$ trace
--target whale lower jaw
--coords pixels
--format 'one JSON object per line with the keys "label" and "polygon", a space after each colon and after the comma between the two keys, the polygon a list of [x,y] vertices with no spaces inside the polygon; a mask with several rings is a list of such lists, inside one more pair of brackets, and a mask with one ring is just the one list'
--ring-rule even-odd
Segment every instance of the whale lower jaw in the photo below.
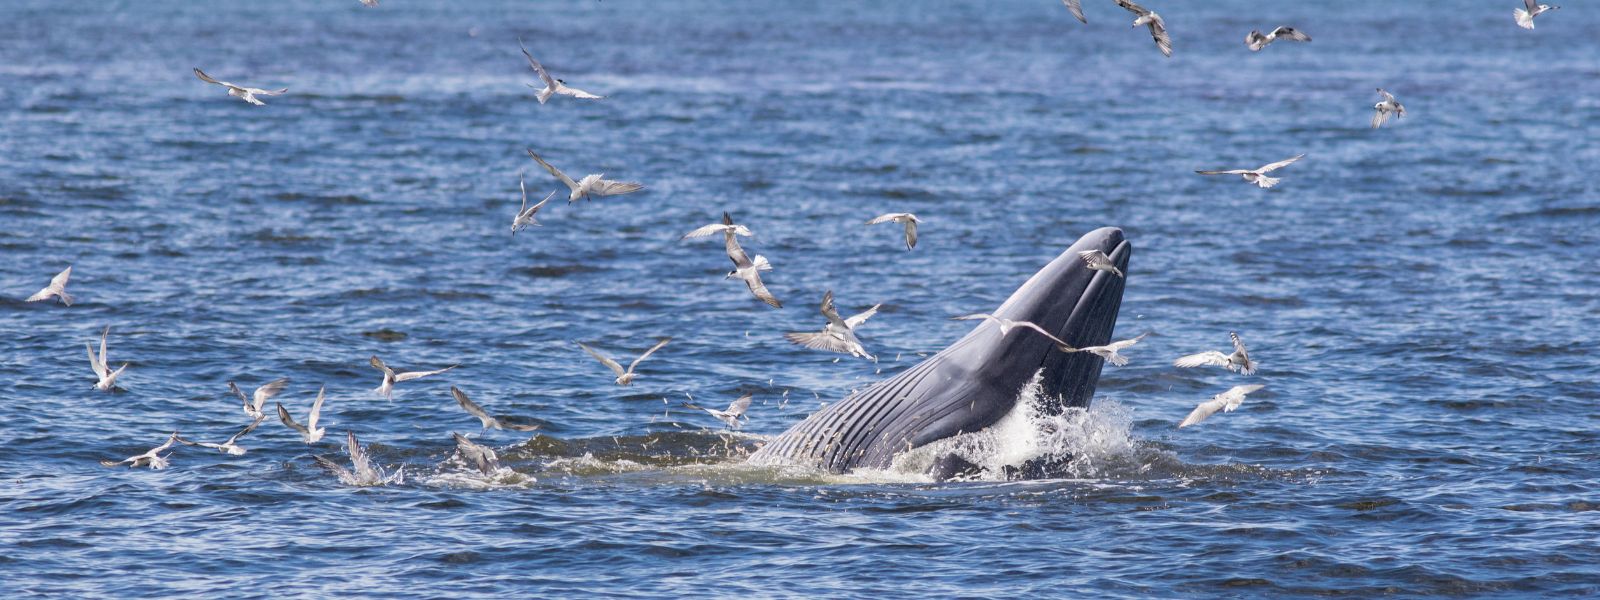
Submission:
{"label": "whale lower jaw", "polygon": [[[985,321],[946,349],[899,374],[814,413],[752,454],[749,462],[760,465],[798,465],[840,473],[860,468],[887,469],[898,454],[945,439],[990,428],[1013,411],[1024,389],[1037,376],[1042,411],[1053,415],[1068,407],[1086,407],[1094,393],[1104,359],[1089,353],[1062,353],[1045,337],[1022,327],[1003,336],[996,323]],[[1111,273],[1088,269],[1077,253],[1097,249],[1109,255],[1122,273],[1127,273],[1132,248],[1118,228],[1101,228],[1086,235],[1028,280],[992,314],[1005,319],[1034,322],[1076,348],[1109,343],[1121,302],[1125,279]]]}

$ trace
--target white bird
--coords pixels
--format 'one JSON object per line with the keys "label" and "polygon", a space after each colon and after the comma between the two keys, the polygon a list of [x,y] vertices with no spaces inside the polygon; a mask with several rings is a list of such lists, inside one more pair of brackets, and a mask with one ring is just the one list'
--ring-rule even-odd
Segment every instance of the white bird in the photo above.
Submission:
{"label": "white bird", "polygon": [[704,411],[722,422],[731,429],[736,430],[740,429],[740,418],[745,415],[752,401],[753,393],[747,393],[728,405],[727,410],[719,410],[700,406],[687,402],[683,403],[683,407]]}
{"label": "white bird", "polygon": [[372,465],[369,457],[358,441],[353,432],[348,432],[346,449],[350,456],[353,470],[349,470],[327,458],[320,456],[313,457],[318,464],[336,475],[343,484],[356,486],[375,486],[404,483],[404,471],[403,466],[391,475],[385,472],[382,468]]}
{"label": "white bird", "polygon": [[1210,400],[1200,403],[1177,427],[1181,428],[1200,423],[1220,410],[1226,412],[1231,412],[1238,408],[1245,399],[1246,395],[1265,387],[1259,384],[1249,384],[1237,386],[1216,395]]}
{"label": "white bird", "polygon": [[265,419],[264,415],[254,419],[251,423],[222,443],[202,442],[185,440],[181,437],[177,438],[177,442],[190,446],[198,446],[215,449],[229,455],[237,456],[246,454],[246,448],[236,445],[236,441],[242,436],[251,432]]}
{"label": "white bird", "polygon": [[1063,345],[1059,347],[1063,352],[1088,352],[1099,356],[1115,366],[1125,366],[1128,362],[1127,357],[1120,355],[1120,351],[1136,344],[1149,334],[1145,333],[1131,339],[1114,342],[1106,345],[1075,348]]}
{"label": "white bird", "polygon": [[284,389],[288,382],[288,378],[279,378],[256,388],[251,397],[247,397],[241,389],[232,381],[227,382],[229,388],[236,397],[241,401],[243,412],[251,418],[262,418],[265,414],[263,410],[265,402]]}
{"label": "white bird", "polygon": [[841,318],[834,305],[834,295],[829,289],[824,294],[820,310],[821,314],[828,320],[822,332],[791,332],[784,335],[787,340],[810,349],[849,354],[853,356],[875,360],[874,356],[868,354],[854,333],[854,329],[876,314],[882,304],[877,304],[867,310],[846,319]]}
{"label": "white bird", "polygon": [[672,340],[671,336],[660,340],[648,350],[632,361],[626,370],[617,362],[591,348],[581,342],[574,342],[586,352],[606,366],[617,375],[615,381],[616,385],[623,386],[630,385],[635,377],[634,369],[644,360]]}
{"label": "white bird", "polygon": [[994,322],[999,326],[1002,338],[1015,328],[1020,327],[1030,329],[1044,335],[1059,346],[1070,347],[1070,345],[1038,325],[1028,321],[1015,321],[998,317],[985,313],[977,313],[962,316],[952,317],[952,320],[982,320]]}
{"label": "white bird", "polygon": [[1081,0],[1063,0],[1063,2],[1071,14],[1081,22],[1086,24],[1087,21],[1081,5]]}
{"label": "white bird", "polygon": [[539,429],[540,425],[529,425],[506,423],[495,417],[491,416],[479,405],[474,402],[459,388],[452,386],[450,391],[457,402],[467,413],[479,419],[482,423],[483,431],[492,428],[497,430],[506,429],[527,432]]}
{"label": "white bird", "polygon": [[[728,256],[735,266],[734,270],[725,275],[725,279],[737,277],[745,282],[751,293],[758,299],[776,308],[782,308],[782,304],[767,288],[761,278],[760,272],[773,270],[770,263],[763,255],[758,255],[753,259],[742,249],[734,235],[725,235],[725,248]],[[731,221],[731,217],[725,215],[725,220]]]}
{"label": "white bird", "polygon": [[512,235],[528,226],[543,226],[535,218],[536,213],[558,193],[553,191],[538,203],[530,207],[527,202],[528,198],[523,173],[519,172],[519,187],[521,191],[521,206],[512,223],[511,230]]}
{"label": "white bird", "polygon": [[1533,18],[1547,11],[1559,9],[1561,6],[1553,6],[1545,4],[1537,4],[1535,0],[1525,0],[1526,9],[1514,9],[1514,17],[1517,24],[1522,28],[1531,30],[1535,28]]}
{"label": "white bird", "polygon": [[374,392],[387,398],[392,398],[392,389],[396,383],[439,374],[452,370],[460,365],[453,365],[440,370],[428,371],[396,372],[388,367],[383,361],[374,355],[370,359],[369,364],[383,372],[383,379],[380,385]]}
{"label": "white bird", "polygon": [[729,213],[725,211],[721,222],[705,225],[683,235],[680,240],[696,239],[710,236],[720,233],[726,236],[738,235],[748,237],[753,237],[753,232],[744,225],[734,223]]}
{"label": "white bird", "polygon": [[868,226],[889,222],[894,222],[903,224],[905,232],[905,241],[908,250],[914,249],[918,238],[917,228],[920,221],[913,213],[888,213],[876,217],[866,222]]}
{"label": "white bird", "polygon": [[474,466],[485,475],[490,475],[501,468],[497,455],[493,449],[487,446],[475,443],[458,433],[452,432],[452,436],[457,445],[457,453],[465,461]]}
{"label": "white bird", "polygon": [[536,96],[540,104],[544,104],[554,95],[565,95],[580,99],[603,99],[603,96],[596,95],[565,85],[564,80],[554,78],[549,75],[544,67],[532,57],[519,38],[519,46],[530,65],[545,85],[541,90],[532,84],[526,84],[531,88],[538,89]]}
{"label": "white bird", "polygon": [[1254,184],[1263,189],[1270,188],[1279,183],[1280,179],[1266,176],[1266,174],[1293,163],[1304,156],[1303,153],[1287,159],[1265,165],[1256,169],[1206,170],[1197,170],[1196,173],[1204,175],[1218,175],[1233,174],[1240,175],[1244,181]]}
{"label": "white bird", "polygon": [[627,194],[639,191],[645,187],[641,184],[634,182],[626,182],[602,179],[604,174],[591,174],[584,176],[581,180],[576,182],[559,170],[544,160],[529,148],[527,154],[542,166],[558,180],[570,189],[569,204],[581,198],[593,196],[607,196]]}
{"label": "white bird", "polygon": [[1378,87],[1376,91],[1384,99],[1374,105],[1375,113],[1372,118],[1371,123],[1372,128],[1378,128],[1394,116],[1406,116],[1406,111],[1403,105],[1390,93]]}
{"label": "white bird", "polygon": [[1245,42],[1251,51],[1259,51],[1279,38],[1295,41],[1308,42],[1312,41],[1311,37],[1291,27],[1281,26],[1264,36],[1259,30],[1253,30],[1245,37]]}
{"label": "white bird", "polygon": [[307,418],[307,423],[303,425],[295,421],[281,403],[277,403],[277,410],[280,421],[286,426],[298,432],[306,444],[312,444],[321,440],[325,434],[325,428],[319,427],[320,412],[323,406],[325,398],[325,386],[320,389]]}
{"label": "white bird", "polygon": [[146,466],[153,470],[165,469],[169,464],[167,458],[170,454],[163,456],[158,453],[165,451],[179,441],[179,435],[176,431],[169,436],[166,442],[141,454],[118,461],[104,460],[99,461],[100,465],[107,467],[116,467],[126,463],[131,468]]}
{"label": "white bird", "polygon": [[1258,363],[1250,359],[1247,349],[1236,332],[1229,333],[1234,349],[1233,353],[1227,354],[1217,351],[1210,351],[1184,356],[1173,362],[1174,366],[1182,368],[1190,368],[1204,366],[1220,366],[1232,371],[1239,372],[1244,375],[1253,375],[1257,369]]}
{"label": "white bird", "polygon": [[86,342],[86,349],[93,371],[97,378],[94,390],[109,391],[115,388],[115,381],[129,364],[125,363],[115,371],[111,371],[107,362],[107,340],[109,333],[109,325],[103,331],[99,354],[96,355],[91,343]]}
{"label": "white bird", "polygon": [[1097,249],[1079,252],[1079,256],[1090,270],[1094,270],[1108,272],[1120,277],[1124,276],[1123,272],[1116,266],[1116,262],[1108,255]]}
{"label": "white bird", "polygon": [[1133,21],[1132,27],[1147,26],[1158,48],[1164,56],[1170,57],[1172,53],[1172,47],[1171,40],[1162,17],[1156,13],[1129,0],[1114,0],[1119,6],[1135,14],[1137,18]]}
{"label": "white bird", "polygon": [[254,105],[261,106],[266,105],[255,97],[258,95],[265,96],[274,96],[286,93],[288,88],[279,89],[275,91],[241,86],[227,82],[214,79],[198,68],[192,69],[197,77],[203,81],[228,87],[228,94],[243,100]]}
{"label": "white bird", "polygon": [[61,303],[66,306],[71,306],[73,298],[65,289],[73,269],[69,265],[66,269],[52,278],[49,285],[27,298],[25,302],[37,302],[47,300],[53,297],[58,298]]}
{"label": "white bird", "polygon": [[361,4],[367,7],[375,7],[379,5],[379,0],[359,0]]}

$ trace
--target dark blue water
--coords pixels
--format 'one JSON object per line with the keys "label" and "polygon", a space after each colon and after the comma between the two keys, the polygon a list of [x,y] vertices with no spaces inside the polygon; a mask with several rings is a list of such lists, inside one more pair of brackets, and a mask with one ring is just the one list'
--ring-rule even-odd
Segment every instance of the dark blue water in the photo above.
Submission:
{"label": "dark blue water", "polygon": [[[65,3],[23,0],[0,4],[0,466],[0,593],[59,597],[824,596],[1543,596],[1600,594],[1600,364],[1600,199],[1593,175],[1600,167],[1600,16],[1580,4],[1541,17],[1531,33],[1512,24],[1514,2],[1156,2],[1176,40],[1169,60],[1110,2],[1087,0],[1087,27],[1052,0],[878,3],[389,1],[367,10],[354,1]],[[1093,410],[1069,416],[1072,479],[934,484],[909,471],[840,476],[740,466],[740,456],[825,403],[910,366],[971,328],[946,317],[990,309],[1081,234],[1104,225],[1122,226],[1136,247],[1117,336],[1155,332],[1104,374]],[[293,382],[280,397],[300,417],[326,384],[328,439],[311,449],[273,419],[242,440],[244,457],[180,447],[166,471],[103,469],[96,461],[143,452],[173,432],[218,441],[247,423],[224,384],[252,387],[284,375]],[[520,170],[539,199],[556,185],[522,153],[529,146],[574,175],[597,172],[648,184],[647,193],[545,208],[542,227],[509,236]],[[728,280],[720,244],[677,241],[726,209],[758,233],[745,247],[772,259],[769,286],[789,306],[773,311]],[[484,433],[515,472],[484,478],[454,460],[449,433],[478,431],[446,391],[458,385],[491,410],[545,424],[540,434]],[[885,304],[860,333],[879,363],[801,349],[780,336],[822,325],[814,303],[831,288],[845,311]],[[344,431],[357,431],[382,466],[408,473],[401,486],[349,488],[314,465],[311,454],[339,455]],[[1178,355],[1223,347],[1237,329],[1263,366],[1255,378],[1168,366]],[[608,100],[534,102],[518,36],[559,76]],[[626,389],[570,342],[585,339],[625,360],[661,336],[675,337]],[[708,416],[665,406],[685,397],[721,406],[745,390],[757,393],[744,436],[725,435]],[[1246,382],[1267,384],[1237,411],[1181,431],[1173,427],[1199,400]],[[97,393],[81,347],[108,324],[124,393]],[[1191,171],[1257,165],[1304,152],[1272,191]],[[402,370],[462,366],[446,375],[399,384],[393,401],[374,396],[373,353]],[[192,66],[225,80],[292,90],[254,108],[194,79]],[[896,227],[860,223],[885,211],[913,211],[925,220],[917,250],[904,251]],[[77,305],[21,302],[70,263]],[[1376,86],[1394,91],[1410,114],[1375,132],[1367,126]],[[1292,24],[1316,39],[1247,52],[1244,33]]]}

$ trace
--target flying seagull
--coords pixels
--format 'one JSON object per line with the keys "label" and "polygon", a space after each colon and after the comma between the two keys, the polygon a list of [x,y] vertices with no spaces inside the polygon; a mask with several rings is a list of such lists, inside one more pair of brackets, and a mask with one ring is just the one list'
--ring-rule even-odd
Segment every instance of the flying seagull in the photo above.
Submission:
{"label": "flying seagull", "polygon": [[[753,259],[742,249],[734,235],[725,235],[725,248],[728,256],[735,266],[734,270],[725,275],[725,279],[737,277],[745,282],[751,293],[758,299],[776,308],[782,308],[782,304],[767,288],[761,278],[760,272],[773,270],[770,263],[763,255],[758,255]],[[725,221],[731,222],[731,218],[725,214]]]}
{"label": "flying seagull", "polygon": [[196,76],[203,81],[228,87],[228,94],[243,100],[254,105],[261,106],[266,105],[255,97],[258,95],[267,96],[274,96],[286,93],[288,88],[279,89],[275,91],[241,86],[227,82],[214,79],[198,68],[193,69]]}
{"label": "flying seagull", "polygon": [[320,414],[325,398],[325,386],[320,389],[307,418],[307,423],[303,425],[295,421],[281,403],[277,403],[277,410],[280,421],[286,426],[298,432],[306,444],[312,444],[322,439],[325,433],[325,428],[318,427]]}
{"label": "flying seagull", "polygon": [[744,416],[750,405],[753,397],[753,393],[747,393],[728,405],[727,410],[719,410],[700,406],[687,402],[683,403],[683,407],[704,411],[724,423],[729,428],[737,431],[740,427],[740,418]]}
{"label": "flying seagull", "polygon": [[527,425],[506,423],[495,417],[491,416],[480,406],[474,402],[459,388],[452,386],[450,390],[458,404],[469,414],[480,419],[484,430],[492,428],[497,430],[506,429],[527,432],[539,429],[540,425]]}
{"label": "flying seagull", "polygon": [[1258,363],[1250,359],[1246,347],[1236,332],[1229,333],[1234,349],[1233,353],[1227,354],[1217,351],[1210,351],[1184,356],[1173,362],[1174,366],[1182,368],[1190,368],[1204,366],[1220,366],[1232,371],[1239,372],[1244,375],[1253,375],[1257,369]]}
{"label": "flying seagull", "polygon": [[531,149],[527,149],[528,155],[542,166],[558,180],[570,189],[569,204],[581,198],[587,197],[621,195],[641,191],[645,186],[635,182],[626,182],[602,179],[604,174],[593,174],[585,175],[581,180],[576,182],[559,170],[545,161]]}
{"label": "flying seagull", "polygon": [[1069,346],[1061,346],[1060,349],[1065,352],[1088,352],[1099,356],[1115,366],[1125,366],[1129,360],[1118,352],[1136,344],[1149,334],[1145,333],[1130,339],[1115,342],[1101,346],[1093,346],[1078,348],[1073,348]]}
{"label": "flying seagull", "polygon": [[1147,26],[1158,48],[1164,56],[1170,57],[1172,53],[1171,40],[1162,17],[1156,13],[1129,0],[1114,0],[1119,6],[1135,14],[1137,18],[1133,21],[1132,27]]}
{"label": "flying seagull", "polygon": [[1177,427],[1182,428],[1200,423],[1220,410],[1226,412],[1232,412],[1240,406],[1247,395],[1265,387],[1259,384],[1250,384],[1237,386],[1216,395],[1210,400],[1200,403]]}
{"label": "flying seagull", "polygon": [[828,320],[822,332],[791,332],[784,335],[785,339],[810,349],[849,354],[856,357],[875,359],[872,355],[868,354],[854,333],[854,329],[876,314],[881,304],[875,305],[867,310],[846,319],[841,318],[835,307],[833,293],[829,290],[824,293],[820,309],[821,314]]}
{"label": "flying seagull", "polygon": [[1063,0],[1063,2],[1071,14],[1081,22],[1086,24],[1087,21],[1081,5],[1081,0]]}
{"label": "flying seagull", "polygon": [[400,468],[392,475],[385,472],[382,468],[372,465],[366,451],[362,448],[353,432],[347,432],[347,450],[351,459],[353,470],[349,470],[327,458],[320,456],[313,457],[317,464],[336,475],[343,484],[355,486],[374,486],[404,483],[404,468]]}
{"label": "flying seagull", "polygon": [[27,298],[25,302],[37,302],[47,300],[53,297],[57,298],[64,306],[72,306],[73,298],[65,289],[71,274],[72,267],[68,266],[65,270],[54,276],[50,281],[49,285]]}
{"label": "flying seagull", "polygon": [[96,355],[91,343],[86,342],[86,348],[92,369],[97,378],[94,390],[109,391],[115,389],[115,381],[129,364],[125,363],[115,371],[111,371],[107,362],[107,340],[109,333],[109,324],[103,331],[99,354]]}
{"label": "flying seagull", "polygon": [[226,454],[236,456],[246,454],[246,449],[235,444],[238,439],[254,430],[265,419],[264,415],[254,419],[251,423],[222,443],[202,442],[186,440],[181,437],[177,438],[177,442],[190,446],[198,446],[215,449]]}
{"label": "flying seagull", "polygon": [[1015,328],[1020,327],[1030,329],[1044,335],[1061,347],[1071,347],[1069,345],[1037,324],[1027,321],[1015,321],[998,317],[985,313],[977,313],[962,316],[952,317],[952,320],[979,320],[992,321],[999,326],[1002,337],[1009,334]]}
{"label": "flying seagull", "polygon": [[241,389],[232,381],[228,381],[228,387],[241,402],[243,411],[246,415],[254,419],[264,417],[263,409],[266,401],[281,391],[287,384],[289,380],[285,378],[279,378],[256,388],[251,397],[247,397]]}
{"label": "flying seagull", "polygon": [[617,362],[591,348],[581,342],[575,342],[586,352],[606,366],[617,375],[615,382],[618,386],[629,386],[635,377],[634,370],[638,364],[672,340],[672,338],[668,337],[660,340],[648,350],[632,361],[626,370]]}
{"label": "flying seagull", "polygon": [[1514,16],[1516,23],[1522,28],[1531,30],[1536,28],[1533,19],[1537,16],[1545,12],[1562,8],[1559,6],[1553,6],[1545,4],[1537,4],[1535,0],[1525,0],[1526,9],[1514,9]]}
{"label": "flying seagull", "polygon": [[1246,37],[1245,42],[1251,51],[1259,51],[1279,38],[1295,41],[1308,42],[1313,41],[1311,37],[1291,27],[1281,26],[1264,36],[1259,30],[1252,30]]}
{"label": "flying seagull", "polygon": [[888,213],[876,217],[866,222],[868,226],[889,222],[894,222],[903,224],[905,231],[905,241],[908,250],[914,249],[918,237],[917,228],[920,221],[913,213]]}
{"label": "flying seagull", "polygon": [[553,191],[537,204],[529,207],[527,201],[528,200],[523,173],[519,172],[519,186],[522,198],[521,207],[515,217],[511,226],[511,234],[515,235],[518,231],[528,226],[543,226],[535,218],[536,213],[558,193]]}
{"label": "flying seagull", "polygon": [[130,457],[119,461],[101,460],[99,464],[106,467],[116,467],[126,463],[131,468],[146,466],[153,470],[165,469],[169,464],[167,458],[170,454],[163,456],[159,454],[171,447],[179,440],[179,435],[176,431],[169,436],[166,442],[141,454]]}
{"label": "flying seagull", "polygon": [[729,213],[725,211],[721,222],[706,225],[698,228],[682,236],[680,240],[696,239],[710,236],[720,233],[727,237],[735,235],[749,237],[753,237],[753,232],[744,225],[734,223]]}
{"label": "flying seagull", "polygon": [[458,433],[452,432],[452,436],[457,445],[457,453],[465,461],[474,466],[485,475],[490,475],[501,468],[495,451],[490,447],[475,443]]}
{"label": "flying seagull", "polygon": [[1375,112],[1371,121],[1372,128],[1378,128],[1394,116],[1406,116],[1406,111],[1403,105],[1390,93],[1378,87],[1377,91],[1384,99],[1374,105]]}
{"label": "flying seagull", "polygon": [[1287,159],[1265,165],[1256,169],[1206,170],[1197,170],[1196,173],[1204,175],[1221,175],[1232,174],[1241,175],[1244,181],[1255,184],[1261,188],[1270,188],[1279,183],[1281,179],[1266,176],[1266,174],[1293,163],[1304,156],[1303,153]]}
{"label": "flying seagull", "polygon": [[383,372],[383,379],[379,387],[374,390],[377,394],[392,399],[392,389],[396,383],[439,374],[452,370],[459,365],[454,365],[442,369],[431,371],[396,372],[388,367],[383,361],[374,355],[370,359],[369,364]]}
{"label": "flying seagull", "polygon": [[1085,263],[1088,269],[1094,270],[1108,272],[1120,277],[1124,276],[1123,272],[1117,267],[1115,261],[1110,256],[1099,250],[1088,250],[1079,252],[1079,256]]}
{"label": "flying seagull", "polygon": [[532,84],[526,84],[531,88],[539,89],[536,95],[539,102],[542,106],[554,95],[565,95],[580,99],[600,99],[604,97],[566,86],[564,80],[552,78],[541,64],[529,52],[519,38],[519,46],[530,65],[545,85],[541,90]]}

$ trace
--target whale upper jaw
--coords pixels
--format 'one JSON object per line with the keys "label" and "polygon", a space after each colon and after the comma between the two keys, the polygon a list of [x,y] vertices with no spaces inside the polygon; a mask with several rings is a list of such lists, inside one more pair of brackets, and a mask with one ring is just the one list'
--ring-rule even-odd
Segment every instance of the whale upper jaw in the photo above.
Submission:
{"label": "whale upper jaw", "polygon": [[[1091,353],[1062,353],[1049,338],[1021,327],[1003,336],[998,325],[987,320],[941,352],[908,369],[816,412],[751,455],[755,464],[800,464],[842,473],[856,468],[888,468],[895,454],[945,438],[987,428],[1012,410],[1023,389],[1038,372],[1047,412],[1089,405],[1104,361]],[[992,314],[1005,319],[1034,322],[1076,348],[1109,343],[1125,284],[1124,278],[1108,272],[1089,269],[1078,253],[1088,250],[1104,251],[1125,274],[1132,249],[1119,228],[1102,228],[1088,233],[1023,284]]]}

